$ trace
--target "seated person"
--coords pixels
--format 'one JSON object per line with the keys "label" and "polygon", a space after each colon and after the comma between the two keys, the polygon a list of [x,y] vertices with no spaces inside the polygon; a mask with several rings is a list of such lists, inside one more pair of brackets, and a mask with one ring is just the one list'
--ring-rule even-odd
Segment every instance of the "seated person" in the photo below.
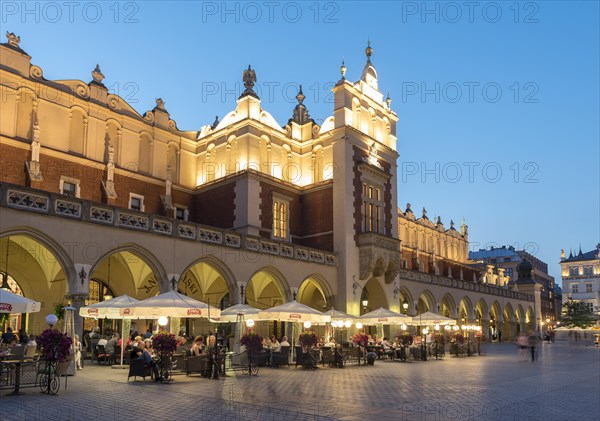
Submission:
{"label": "seated person", "polygon": [[271,346],[272,352],[280,352],[281,350],[281,345],[278,341],[276,337],[273,335],[271,338]]}
{"label": "seated person", "polygon": [[37,343],[34,335],[30,334],[29,337],[29,341],[28,339],[27,345],[28,347],[32,347],[37,348]]}
{"label": "seated person", "polygon": [[329,347],[334,348],[336,344],[335,341],[336,340],[332,337],[330,337],[328,341],[324,344],[325,347]]}
{"label": "seated person", "polygon": [[196,336],[194,340],[194,342],[190,350],[190,354],[194,356],[198,356],[202,354],[204,350],[204,338],[201,336]]}
{"label": "seated person", "polygon": [[139,349],[137,355],[139,356],[136,358],[143,360],[146,366],[151,368],[154,376],[155,381],[159,381],[161,380],[158,367],[156,363],[153,359],[151,355],[148,351],[145,346],[145,342],[141,341],[139,345]]}
{"label": "seated person", "polygon": [[106,342],[105,349],[106,353],[107,353],[112,356],[115,352],[115,345],[117,345],[119,339],[119,335],[120,334],[116,333]]}
{"label": "seated person", "polygon": [[289,347],[290,345],[288,341],[288,337],[287,336],[283,336],[281,343],[280,341],[280,345],[281,347],[285,346]]}
{"label": "seated person", "polygon": [[155,355],[155,351],[153,347],[153,343],[151,339],[144,339],[145,349],[149,352],[151,356],[153,356]]}
{"label": "seated person", "polygon": [[271,349],[271,341],[268,337],[264,337],[262,343],[263,348],[266,349]]}
{"label": "seated person", "polygon": [[105,345],[109,342],[108,341],[105,336],[102,336],[97,343],[96,346],[107,346]]}

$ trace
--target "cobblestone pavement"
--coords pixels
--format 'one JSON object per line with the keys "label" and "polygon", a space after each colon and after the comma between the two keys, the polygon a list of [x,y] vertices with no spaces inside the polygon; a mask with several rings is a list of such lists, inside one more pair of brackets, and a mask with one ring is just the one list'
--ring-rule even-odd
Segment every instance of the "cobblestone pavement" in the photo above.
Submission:
{"label": "cobblestone pavement", "polygon": [[406,363],[379,361],[373,366],[340,369],[324,368],[309,372],[294,367],[275,369],[261,368],[258,376],[250,378],[234,372],[219,380],[179,376],[170,384],[136,381],[127,382],[127,371],[87,364],[83,371],[68,380],[68,388],[56,396],[46,396],[33,389],[23,389],[27,394],[20,396],[6,396],[8,391],[0,391],[0,420],[128,420],[132,419],[159,420],[183,419],[192,420],[302,420],[357,419],[424,420],[597,420],[600,413],[600,348],[556,342],[542,345],[537,362],[518,362],[516,349],[512,344],[486,345],[486,355],[462,358],[448,357],[438,361]]}

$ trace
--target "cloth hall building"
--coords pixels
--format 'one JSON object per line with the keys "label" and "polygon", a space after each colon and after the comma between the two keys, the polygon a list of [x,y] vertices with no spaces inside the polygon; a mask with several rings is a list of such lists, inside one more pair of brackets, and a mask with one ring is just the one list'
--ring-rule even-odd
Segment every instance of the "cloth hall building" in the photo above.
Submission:
{"label": "cloth hall building", "polygon": [[[468,226],[444,226],[441,219],[429,220],[425,209],[417,217],[409,205],[398,210],[397,167],[397,115],[381,92],[370,45],[366,50],[366,63],[356,83],[347,79],[345,65],[333,90],[335,110],[320,126],[310,117],[301,88],[291,118],[282,127],[265,108],[253,88],[257,76],[249,66],[243,73],[244,88],[230,113],[197,131],[180,129],[160,98],[154,107],[141,115],[120,96],[109,93],[99,65],[91,73],[91,81],[46,79],[42,70],[24,50],[19,36],[7,33],[8,41],[0,46],[0,81],[3,97],[0,118],[1,207],[0,230],[0,269],[12,289],[43,304],[41,313],[11,316],[11,322],[37,334],[44,326],[44,317],[60,304],[82,305],[125,293],[140,300],[172,288],[202,301],[226,307],[243,299],[249,304],[263,309],[295,299],[322,311],[333,307],[356,315],[382,307],[402,312],[404,302],[409,302],[409,316],[429,310],[472,323],[479,322],[492,334],[501,329],[506,340],[535,321],[533,296],[508,287],[508,280],[501,276],[490,279],[468,265]],[[77,330],[83,330],[83,320],[76,319]]]}

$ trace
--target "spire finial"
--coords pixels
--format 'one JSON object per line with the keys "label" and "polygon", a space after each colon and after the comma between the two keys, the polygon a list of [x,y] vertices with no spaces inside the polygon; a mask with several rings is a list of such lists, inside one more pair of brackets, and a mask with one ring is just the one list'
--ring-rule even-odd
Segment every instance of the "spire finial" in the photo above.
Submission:
{"label": "spire finial", "polygon": [[370,62],[370,58],[372,54],[373,50],[373,49],[371,46],[370,37],[368,40],[368,45],[365,51],[367,57],[367,61]]}
{"label": "spire finial", "polygon": [[300,83],[299,90],[299,91],[297,95],[296,94],[296,99],[297,99],[299,104],[302,104],[305,98],[305,96],[303,93],[302,89],[302,85]]}
{"label": "spire finial", "polygon": [[391,107],[391,101],[392,101],[388,91],[386,100],[386,104],[389,110]]}
{"label": "spire finial", "polygon": [[342,77],[340,78],[343,80],[345,80],[345,76],[347,68],[346,69],[344,58],[342,60],[342,64],[340,68],[340,72]]}
{"label": "spire finial", "polygon": [[243,80],[245,90],[240,97],[241,98],[247,95],[254,96],[252,97],[258,98],[257,94],[253,90],[254,85],[257,80],[255,71],[252,69],[250,63],[245,71],[244,69],[242,81]]}
{"label": "spire finial", "polygon": [[102,84],[102,82],[105,77],[101,71],[99,64],[97,64],[95,68],[91,73],[92,75],[93,81],[99,84]]}

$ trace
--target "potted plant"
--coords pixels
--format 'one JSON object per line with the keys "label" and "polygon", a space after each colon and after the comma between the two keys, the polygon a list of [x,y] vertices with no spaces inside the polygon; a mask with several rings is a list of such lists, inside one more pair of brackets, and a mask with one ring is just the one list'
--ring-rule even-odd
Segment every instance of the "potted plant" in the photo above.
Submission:
{"label": "potted plant", "polygon": [[318,338],[316,334],[312,331],[305,331],[299,335],[299,342],[303,348],[304,349],[309,349],[315,346],[318,342]]}
{"label": "potted plant", "polygon": [[241,337],[240,342],[241,345],[245,346],[247,353],[248,368],[247,373],[250,375],[258,373],[258,365],[255,369],[253,374],[252,363],[252,359],[251,354],[258,352],[262,349],[262,342],[263,338],[252,330],[248,329],[245,334]]}
{"label": "potted plant", "polygon": [[177,346],[177,339],[175,335],[171,333],[164,331],[159,331],[152,339],[153,348],[162,356],[169,356],[173,354],[176,350]]}
{"label": "potted plant", "polygon": [[352,337],[352,341],[355,345],[365,347],[368,345],[369,335],[363,332],[358,332]]}
{"label": "potted plant", "polygon": [[53,394],[57,393],[59,386],[56,374],[58,363],[66,361],[70,354],[73,343],[73,339],[65,333],[52,329],[45,329],[37,339],[38,348],[42,357],[45,361],[45,365],[43,372],[44,377],[40,382],[40,387],[44,393]]}
{"label": "potted plant", "polygon": [[152,346],[160,356],[160,377],[165,381],[171,380],[169,363],[172,355],[176,350],[177,346],[177,339],[175,335],[164,330],[159,332],[152,337]]}
{"label": "potted plant", "polygon": [[400,337],[401,344],[404,346],[408,346],[412,345],[413,341],[413,336],[408,332],[403,332],[401,336]]}

